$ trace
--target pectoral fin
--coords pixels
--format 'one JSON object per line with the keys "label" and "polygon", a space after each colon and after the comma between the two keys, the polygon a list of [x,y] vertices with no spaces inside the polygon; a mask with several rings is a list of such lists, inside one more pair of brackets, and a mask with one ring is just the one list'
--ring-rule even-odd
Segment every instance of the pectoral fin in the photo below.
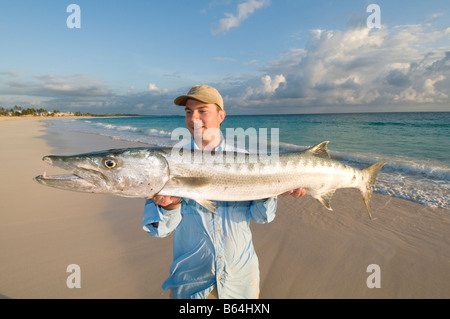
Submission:
{"label": "pectoral fin", "polygon": [[214,202],[209,200],[195,200],[196,202],[208,210],[214,213],[215,213],[216,209],[216,206]]}
{"label": "pectoral fin", "polygon": [[207,177],[192,177],[174,176],[173,178],[172,176],[172,180],[175,184],[176,185],[180,187],[184,187],[195,188],[207,185],[211,180],[211,178]]}
{"label": "pectoral fin", "polygon": [[[195,177],[174,176],[170,181],[174,184],[170,187],[178,188],[193,189],[200,188],[209,184],[213,180],[209,177],[201,177],[193,176]],[[214,202],[210,200],[203,199],[199,199],[191,198],[199,204],[208,210],[212,212],[216,212],[216,206]]]}

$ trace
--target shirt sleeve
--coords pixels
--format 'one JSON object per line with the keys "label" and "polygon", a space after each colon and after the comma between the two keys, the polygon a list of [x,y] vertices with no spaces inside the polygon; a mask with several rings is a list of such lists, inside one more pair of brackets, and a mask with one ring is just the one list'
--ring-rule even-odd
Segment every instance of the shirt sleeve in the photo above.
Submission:
{"label": "shirt sleeve", "polygon": [[[182,218],[181,213],[181,204],[178,208],[171,210],[166,210],[155,204],[152,199],[148,199],[145,203],[143,218],[143,228],[150,236],[155,237],[165,237],[175,230]],[[157,222],[159,227],[155,227],[151,224]]]}
{"label": "shirt sleeve", "polygon": [[260,224],[269,223],[275,218],[275,214],[277,207],[277,196],[270,198],[252,201],[252,203],[250,206],[250,215],[251,219]]}

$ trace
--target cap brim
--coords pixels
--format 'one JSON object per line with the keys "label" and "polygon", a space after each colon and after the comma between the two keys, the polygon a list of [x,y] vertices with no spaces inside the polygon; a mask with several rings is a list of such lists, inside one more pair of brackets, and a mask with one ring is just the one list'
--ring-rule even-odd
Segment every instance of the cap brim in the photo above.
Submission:
{"label": "cap brim", "polygon": [[184,96],[180,96],[175,99],[174,102],[175,105],[184,106],[186,105],[187,99],[191,98],[191,97],[187,95],[182,95]]}
{"label": "cap brim", "polygon": [[177,105],[182,106],[186,106],[187,101],[188,99],[192,99],[203,103],[212,104],[217,104],[213,102],[207,101],[196,96],[192,95],[185,95],[177,97],[174,101],[174,104]]}

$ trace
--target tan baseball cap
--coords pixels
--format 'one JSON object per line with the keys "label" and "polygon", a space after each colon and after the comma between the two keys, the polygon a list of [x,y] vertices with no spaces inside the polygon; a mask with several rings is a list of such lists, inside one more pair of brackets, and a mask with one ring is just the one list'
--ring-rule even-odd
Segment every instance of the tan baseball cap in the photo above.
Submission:
{"label": "tan baseball cap", "polygon": [[195,85],[189,90],[188,94],[177,97],[174,101],[175,105],[185,106],[188,99],[193,99],[204,103],[211,104],[215,104],[224,110],[223,99],[219,92],[214,88],[210,86],[206,85]]}

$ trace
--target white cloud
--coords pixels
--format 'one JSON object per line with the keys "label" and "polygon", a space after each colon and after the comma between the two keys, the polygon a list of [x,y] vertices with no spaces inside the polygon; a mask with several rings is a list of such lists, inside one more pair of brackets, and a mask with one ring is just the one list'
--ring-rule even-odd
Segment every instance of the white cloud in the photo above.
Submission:
{"label": "white cloud", "polygon": [[234,27],[238,27],[241,23],[241,22],[245,20],[258,9],[270,4],[269,3],[269,0],[248,0],[238,5],[237,10],[237,14],[235,15],[229,13],[225,13],[226,17],[221,19],[218,26],[212,30],[212,34],[216,35],[220,33],[225,33]]}
{"label": "white cloud", "polygon": [[16,76],[13,80],[5,82],[0,89],[0,94],[28,95],[32,96],[53,97],[76,97],[103,98],[111,94],[111,90],[100,80],[85,74],[65,75],[46,74],[44,75],[29,76],[25,75]]}
{"label": "white cloud", "polygon": [[162,89],[158,88],[155,84],[151,83],[147,86],[147,90],[145,91],[149,92],[154,95],[170,92],[169,91],[168,89]]}
{"label": "white cloud", "polygon": [[224,61],[235,62],[236,60],[236,59],[229,57],[214,57],[213,60],[216,61],[222,62]]}
{"label": "white cloud", "polygon": [[156,84],[150,83],[147,88],[147,91],[154,91],[158,92],[159,90],[159,88],[155,85]]}
{"label": "white cloud", "polygon": [[441,75],[434,79],[430,79],[430,78],[425,80],[423,88],[424,88],[424,93],[431,95],[435,95],[436,93],[435,83],[441,81],[445,79],[445,75]]}
{"label": "white cloud", "polygon": [[[248,88],[243,92],[236,87],[234,102],[230,97],[230,104],[270,106],[276,105],[285,106],[294,106],[297,110],[304,107],[359,105],[367,106],[402,105],[422,105],[427,108],[430,104],[450,105],[450,46],[433,47],[433,43],[441,43],[450,36],[448,28],[437,30],[427,24],[399,26],[389,29],[385,27],[378,30],[373,30],[366,27],[353,27],[345,31],[335,30],[312,30],[308,42],[304,48],[294,48],[281,54],[279,59],[268,64],[264,71],[265,75],[259,82],[252,80],[238,84]],[[230,88],[227,95],[233,96]]]}
{"label": "white cloud", "polygon": [[274,93],[281,83],[286,83],[286,81],[285,77],[281,74],[280,75],[276,75],[274,79],[273,79],[268,75],[262,78],[263,86],[263,92],[266,93],[270,93],[270,94]]}
{"label": "white cloud", "polygon": [[76,107],[82,110],[87,107],[100,107],[113,97],[113,93],[111,89],[100,80],[85,74],[65,75],[48,74],[32,76],[18,72],[14,79],[3,81],[0,87],[0,105],[10,107],[11,103],[26,106],[30,105],[35,106],[41,106],[50,109],[70,110],[71,107]]}
{"label": "white cloud", "polygon": [[132,85],[130,86],[129,87],[129,88],[127,92],[127,94],[135,94],[136,92],[136,91],[133,85]]}
{"label": "white cloud", "polygon": [[[263,64],[263,60],[251,61],[261,67],[260,72],[228,75],[220,82],[212,83],[223,95],[227,109],[242,113],[259,112],[301,112],[305,110],[315,112],[318,107],[339,112],[344,105],[352,110],[375,110],[379,105],[394,111],[397,106],[409,110],[428,110],[429,105],[448,109],[450,104],[450,28],[436,28],[429,24],[386,27],[375,30],[364,27],[351,27],[346,30],[311,30],[307,44],[281,52],[276,60]],[[37,105],[37,100],[44,107],[49,109],[89,111],[93,112],[154,114],[171,112],[176,113],[182,109],[173,107],[173,98],[186,93],[190,87],[174,88],[160,88],[154,83],[146,84],[140,89],[130,86],[122,93],[115,91],[101,80],[85,74],[65,75],[48,74],[33,76],[11,70],[0,72],[0,105],[7,107],[26,104]],[[246,17],[254,11],[241,7],[236,16]],[[255,7],[254,3],[263,1],[247,1],[241,4]],[[215,57],[215,61],[232,61],[226,57]],[[177,72],[163,76],[181,76]]]}
{"label": "white cloud", "polygon": [[281,83],[285,83],[286,81],[285,77],[282,74],[274,76],[274,79],[269,75],[263,76],[260,80],[260,85],[254,88],[248,87],[244,95],[240,99],[240,104],[246,104],[252,100],[261,100],[271,96],[279,87]]}

